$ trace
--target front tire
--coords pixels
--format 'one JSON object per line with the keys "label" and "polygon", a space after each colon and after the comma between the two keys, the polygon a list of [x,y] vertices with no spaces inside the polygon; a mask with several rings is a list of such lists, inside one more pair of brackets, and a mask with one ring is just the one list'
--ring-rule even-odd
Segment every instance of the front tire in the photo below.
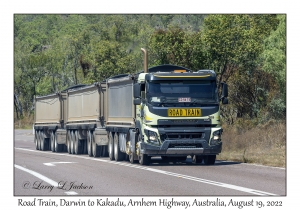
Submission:
{"label": "front tire", "polygon": [[[141,151],[140,145],[139,147],[139,157],[138,155],[139,163],[142,165],[149,165],[150,163],[151,157],[146,154],[142,154]],[[139,143],[141,141],[141,137],[139,135],[138,140]]]}
{"label": "front tire", "polygon": [[201,164],[203,160],[203,156],[193,155],[192,159],[192,163],[197,164]]}
{"label": "front tire", "polygon": [[216,156],[217,155],[206,155],[204,158],[204,164],[207,165],[214,165],[215,164]]}
{"label": "front tire", "polygon": [[150,163],[151,157],[146,154],[140,154],[139,157],[139,163],[142,165],[149,165]]}

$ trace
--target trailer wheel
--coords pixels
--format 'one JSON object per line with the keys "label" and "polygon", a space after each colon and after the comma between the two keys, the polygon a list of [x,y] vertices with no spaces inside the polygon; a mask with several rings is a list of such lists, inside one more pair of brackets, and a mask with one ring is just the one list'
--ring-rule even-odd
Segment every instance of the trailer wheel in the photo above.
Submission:
{"label": "trailer wheel", "polygon": [[116,161],[123,161],[125,158],[125,153],[121,152],[120,149],[119,138],[119,134],[117,133],[115,133],[114,138],[114,156]]}
{"label": "trailer wheel", "polygon": [[115,159],[114,154],[114,141],[112,132],[109,133],[108,146],[108,151],[110,160],[114,160]]}
{"label": "trailer wheel", "polygon": [[41,150],[41,133],[40,129],[37,133],[38,149],[39,150]]}
{"label": "trailer wheel", "polygon": [[69,129],[67,132],[67,152],[70,154],[72,154],[71,145],[72,144],[71,139],[71,132]]}
{"label": "trailer wheel", "polygon": [[46,140],[44,136],[44,132],[42,131],[41,131],[41,150],[44,151],[45,151],[47,147],[46,148],[47,144]]}
{"label": "trailer wheel", "polygon": [[93,136],[92,131],[89,130],[88,132],[87,141],[87,151],[89,156],[92,157],[93,156],[92,151],[92,140]]}
{"label": "trailer wheel", "polygon": [[52,130],[50,137],[50,150],[53,152],[55,152],[55,138],[54,140],[55,136],[54,138],[54,133]]}
{"label": "trailer wheel", "polygon": [[192,159],[192,163],[197,164],[198,164],[202,163],[203,159],[203,156],[195,155],[193,155]]}
{"label": "trailer wheel", "polygon": [[64,148],[65,145],[61,144],[58,144],[57,139],[57,132],[54,132],[54,151],[57,152],[62,152]]}
{"label": "trailer wheel", "polygon": [[92,147],[93,157],[100,157],[100,151],[101,153],[100,146],[97,145],[93,136],[94,135],[91,135],[92,139]]}
{"label": "trailer wheel", "polygon": [[208,155],[204,156],[204,164],[207,165],[213,165],[214,164],[216,159],[216,155]]}
{"label": "trailer wheel", "polygon": [[38,141],[39,143],[38,131],[35,131],[34,141],[35,143],[36,150],[39,150],[39,145]]}
{"label": "trailer wheel", "polygon": [[82,152],[82,147],[81,143],[79,139],[78,132],[78,130],[75,130],[73,135],[74,135],[73,139],[74,149],[74,154],[81,154]]}

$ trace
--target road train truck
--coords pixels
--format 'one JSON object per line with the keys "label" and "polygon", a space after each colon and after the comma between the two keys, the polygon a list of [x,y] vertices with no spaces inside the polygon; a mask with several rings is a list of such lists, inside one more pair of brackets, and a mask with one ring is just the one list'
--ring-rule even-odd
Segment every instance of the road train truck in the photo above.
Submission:
{"label": "road train truck", "polygon": [[175,161],[185,161],[187,157],[191,157],[194,163],[214,164],[216,157],[222,150],[222,143],[221,139],[222,131],[220,119],[220,103],[227,104],[228,87],[226,83],[222,83],[222,94],[218,93],[216,73],[212,70],[199,70],[194,72],[184,67],[169,64],[156,66],[148,68],[147,51],[142,48],[144,55],[144,70],[138,73],[117,75],[91,85],[76,85],[51,95],[35,97],[35,120],[34,127],[35,137],[34,141],[37,150],[50,150],[54,152],[61,152],[65,151],[71,154],[87,154],[94,157],[107,157],[111,160],[119,161],[128,160],[132,163],[138,162],[143,165],[149,164],[152,157],[160,157],[164,160]]}

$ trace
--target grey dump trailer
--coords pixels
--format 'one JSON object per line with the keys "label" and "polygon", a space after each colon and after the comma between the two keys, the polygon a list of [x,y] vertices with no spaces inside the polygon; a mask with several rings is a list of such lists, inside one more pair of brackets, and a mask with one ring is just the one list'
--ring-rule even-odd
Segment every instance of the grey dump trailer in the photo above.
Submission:
{"label": "grey dump trailer", "polygon": [[132,163],[138,162],[143,165],[149,164],[152,157],[160,156],[163,160],[183,161],[190,155],[194,163],[203,163],[210,165],[215,163],[216,157],[222,150],[222,129],[220,119],[220,103],[227,104],[228,89],[227,84],[222,83],[222,94],[218,94],[216,73],[212,70],[204,70],[192,71],[184,67],[173,65],[161,65],[148,68],[146,50],[142,49],[145,55],[144,70],[138,73],[117,75],[107,79],[103,82],[72,87],[55,94],[36,98],[35,111],[35,141],[37,149],[58,152],[66,151],[71,154],[87,154],[94,157],[102,156],[117,161],[128,160]]}
{"label": "grey dump trailer", "polygon": [[96,83],[92,85],[78,85],[67,89],[55,94],[35,98],[35,125],[34,123],[36,149],[43,150],[50,150],[54,152],[61,152],[66,151],[71,154],[88,154],[95,157],[107,155],[107,146],[108,142],[107,137],[107,133],[104,127],[106,114],[105,110],[106,84],[104,83]]}

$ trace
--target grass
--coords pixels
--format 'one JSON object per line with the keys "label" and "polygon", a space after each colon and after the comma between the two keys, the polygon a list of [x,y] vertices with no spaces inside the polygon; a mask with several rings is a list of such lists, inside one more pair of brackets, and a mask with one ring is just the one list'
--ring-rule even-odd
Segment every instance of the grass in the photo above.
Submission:
{"label": "grass", "polygon": [[271,166],[280,167],[286,167],[286,126],[285,122],[279,122],[272,120],[265,124],[245,130],[238,126],[232,127],[226,127],[225,125],[223,136],[222,135],[223,146],[222,153],[216,157],[220,160],[225,160],[236,161],[246,163],[252,163]]}
{"label": "grass", "polygon": [[32,129],[32,128],[34,121],[34,116],[32,115],[26,115],[24,116],[19,119],[18,120],[15,116],[14,119],[14,129]]}

